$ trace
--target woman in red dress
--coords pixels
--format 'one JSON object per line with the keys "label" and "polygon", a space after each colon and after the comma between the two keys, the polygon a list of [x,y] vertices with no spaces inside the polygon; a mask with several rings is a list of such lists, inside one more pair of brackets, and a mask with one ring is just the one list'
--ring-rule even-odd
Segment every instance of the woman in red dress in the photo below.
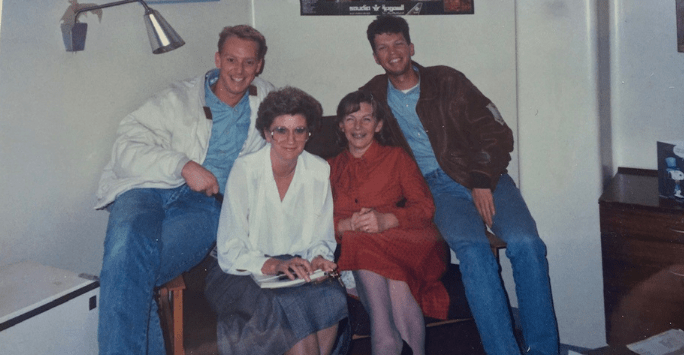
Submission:
{"label": "woman in red dress", "polygon": [[435,208],[430,192],[416,164],[403,149],[386,145],[383,132],[384,116],[370,94],[358,91],[349,94],[342,99],[337,110],[337,120],[340,130],[340,138],[348,148],[330,161],[331,169],[330,177],[334,203],[334,217],[337,241],[340,245],[339,270],[352,270],[359,298],[369,314],[371,322],[371,346],[374,354],[411,354],[424,354],[425,329],[423,315],[446,320],[449,302],[447,291],[439,280],[445,271],[448,250],[432,221]]}

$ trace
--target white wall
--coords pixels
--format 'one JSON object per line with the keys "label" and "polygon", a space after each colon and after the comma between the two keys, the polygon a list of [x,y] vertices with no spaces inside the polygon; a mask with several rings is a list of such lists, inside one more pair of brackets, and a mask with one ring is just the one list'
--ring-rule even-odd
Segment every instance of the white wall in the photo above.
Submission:
{"label": "white wall", "polygon": [[611,43],[610,50],[611,80],[611,101],[614,162],[614,168],[621,166],[655,169],[657,164],[656,145],[657,140],[684,140],[684,53],[677,52],[675,0],[640,1],[636,0],[610,0],[610,9]]}
{"label": "white wall", "polygon": [[656,140],[684,139],[683,115],[684,109],[684,54],[676,51],[675,3],[669,0],[647,1],[630,0],[592,1],[533,0],[517,2],[518,97],[520,178],[521,188],[548,248],[554,298],[562,342],[594,348],[605,343],[598,204],[603,182],[609,180],[619,165],[654,169],[656,165]]}
{"label": "white wall", "polygon": [[2,12],[2,8],[3,0],[0,0],[0,28],[1,30],[1,26]]}
{"label": "white wall", "polygon": [[598,204],[601,188],[599,136],[597,34],[597,3],[591,0],[573,1],[517,1],[518,81],[520,169],[521,190],[536,221],[540,234],[547,244],[554,301],[562,342],[592,348],[605,344]]}
{"label": "white wall", "polygon": [[146,98],[173,80],[201,74],[215,65],[213,59],[220,30],[226,25],[251,22],[251,3],[246,0],[236,0],[187,4],[159,4],[154,6],[186,41],[187,45],[169,53],[157,55],[151,53],[143,21],[143,7],[135,3],[104,9],[101,24],[94,15],[81,16],[81,21],[90,24],[84,52],[66,53],[62,40],[59,21],[69,4],[66,0],[3,0],[0,69],[0,184],[0,265],[28,259],[77,272],[99,273],[104,235],[108,216],[106,212],[93,210],[94,194],[101,170],[107,161],[118,122]]}

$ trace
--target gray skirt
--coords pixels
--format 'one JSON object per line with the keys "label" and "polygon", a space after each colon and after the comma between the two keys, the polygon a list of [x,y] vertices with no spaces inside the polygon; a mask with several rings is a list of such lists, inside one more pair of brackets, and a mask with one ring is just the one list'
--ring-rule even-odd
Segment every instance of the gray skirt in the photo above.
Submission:
{"label": "gray skirt", "polygon": [[[223,355],[234,354],[256,354],[273,355],[282,354],[291,348],[298,342],[311,334],[330,327],[348,317],[345,289],[335,280],[306,284],[301,286],[273,289],[262,289],[248,276],[237,276],[224,273],[215,260],[210,267],[206,280],[205,296],[217,316],[217,338],[219,353]],[[347,346],[339,338],[333,354]]]}

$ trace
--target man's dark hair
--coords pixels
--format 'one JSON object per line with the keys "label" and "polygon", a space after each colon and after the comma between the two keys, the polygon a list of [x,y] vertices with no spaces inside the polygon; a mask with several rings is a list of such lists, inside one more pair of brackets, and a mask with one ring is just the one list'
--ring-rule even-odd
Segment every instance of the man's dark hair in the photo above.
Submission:
{"label": "man's dark hair", "polygon": [[263,138],[266,138],[264,131],[269,129],[276,117],[284,115],[295,115],[299,114],[305,117],[308,131],[312,134],[316,133],[320,129],[322,114],[323,110],[321,104],[314,98],[300,89],[292,87],[286,87],[269,93],[262,102],[259,107],[255,124],[256,129],[259,131]]}
{"label": "man's dark hair", "polygon": [[411,42],[409,31],[409,26],[406,20],[403,18],[391,15],[379,15],[374,21],[370,23],[367,29],[367,37],[374,53],[376,49],[374,41],[376,35],[387,34],[387,33],[392,34],[401,33],[409,45]]}
{"label": "man's dark hair", "polygon": [[218,48],[218,52],[221,53],[226,40],[231,37],[237,37],[241,39],[254,41],[258,46],[258,51],[257,56],[259,60],[264,60],[267,50],[266,41],[264,36],[259,31],[248,25],[237,25],[235,26],[226,26],[219,35]]}

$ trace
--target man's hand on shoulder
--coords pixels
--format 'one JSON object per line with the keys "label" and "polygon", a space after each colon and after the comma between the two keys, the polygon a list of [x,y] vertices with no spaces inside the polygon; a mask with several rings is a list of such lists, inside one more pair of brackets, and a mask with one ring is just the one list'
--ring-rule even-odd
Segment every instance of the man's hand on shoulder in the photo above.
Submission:
{"label": "man's hand on shoulder", "polygon": [[485,188],[473,188],[472,193],[473,201],[478,212],[485,223],[491,228],[493,222],[492,221],[495,214],[495,208],[491,189]]}
{"label": "man's hand on shoulder", "polygon": [[199,164],[193,161],[190,161],[183,166],[181,173],[182,176],[191,190],[204,193],[205,195],[210,196],[217,194],[219,191],[219,186],[216,177],[209,171]]}

